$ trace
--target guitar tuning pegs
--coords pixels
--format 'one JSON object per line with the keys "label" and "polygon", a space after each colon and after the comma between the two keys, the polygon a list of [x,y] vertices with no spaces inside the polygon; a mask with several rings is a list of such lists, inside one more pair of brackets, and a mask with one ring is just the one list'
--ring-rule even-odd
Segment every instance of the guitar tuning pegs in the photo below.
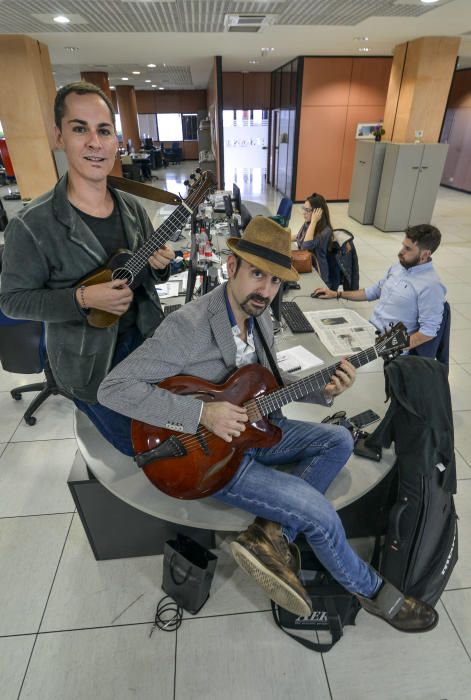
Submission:
{"label": "guitar tuning pegs", "polygon": [[196,178],[196,176],[193,172],[190,176],[190,180],[195,180]]}
{"label": "guitar tuning pegs", "polygon": [[199,167],[195,169],[195,171],[196,173],[201,174],[202,171],[201,168],[200,169]]}
{"label": "guitar tuning pegs", "polygon": [[189,187],[191,184],[189,180],[187,179],[186,179],[183,184],[187,187]]}

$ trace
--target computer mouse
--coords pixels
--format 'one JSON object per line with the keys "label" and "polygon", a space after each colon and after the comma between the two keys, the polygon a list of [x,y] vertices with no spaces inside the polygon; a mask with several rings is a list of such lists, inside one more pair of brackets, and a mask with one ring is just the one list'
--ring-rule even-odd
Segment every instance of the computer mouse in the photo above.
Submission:
{"label": "computer mouse", "polygon": [[321,296],[323,292],[317,291],[310,293],[311,298],[317,298]]}

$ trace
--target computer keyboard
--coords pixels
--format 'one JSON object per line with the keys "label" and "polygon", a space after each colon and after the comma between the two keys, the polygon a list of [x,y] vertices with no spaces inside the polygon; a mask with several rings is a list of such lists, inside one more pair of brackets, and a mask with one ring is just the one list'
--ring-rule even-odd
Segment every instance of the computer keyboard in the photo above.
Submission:
{"label": "computer keyboard", "polygon": [[293,333],[315,332],[313,328],[295,301],[286,301],[281,303],[281,312],[284,319]]}
{"label": "computer keyboard", "polygon": [[171,313],[179,309],[182,305],[183,304],[174,304],[172,305],[165,305],[164,310],[164,317],[166,317]]}

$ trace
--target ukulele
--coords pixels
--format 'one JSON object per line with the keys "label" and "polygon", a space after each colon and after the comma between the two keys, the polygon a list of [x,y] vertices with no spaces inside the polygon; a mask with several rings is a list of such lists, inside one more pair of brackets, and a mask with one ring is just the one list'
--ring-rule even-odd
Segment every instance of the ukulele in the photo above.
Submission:
{"label": "ukulele", "polygon": [[[211,172],[205,172],[200,175],[197,183],[191,189],[187,197],[167,219],[157,228],[149,239],[134,253],[124,249],[120,249],[113,255],[105,266],[99,268],[78,282],[78,286],[90,286],[119,279],[125,281],[132,290],[139,287],[143,279],[148,262],[149,257],[169,240],[177,240],[182,228],[197,207],[204,199],[207,193],[213,186],[213,176]],[[87,318],[89,325],[99,328],[106,328],[111,326],[119,320],[120,316],[115,314],[97,309],[91,308]]]}
{"label": "ukulele", "polygon": [[[136,420],[132,420],[132,442],[136,453],[135,461],[154,485],[168,495],[182,499],[195,499],[210,496],[224,487],[236,473],[245,451],[250,448],[270,447],[280,441],[283,432],[265,417],[290,402],[299,400],[324,388],[340,365],[340,361],[285,387],[279,387],[272,372],[258,364],[246,365],[234,371],[223,384],[218,385],[197,377],[181,375],[165,379],[158,386],[179,395],[192,395],[204,401],[226,401],[246,408],[249,417],[245,431],[229,443],[214,434],[200,424],[195,435],[175,432]],[[408,346],[408,335],[403,323],[398,323],[378,338],[374,346],[347,358],[356,367],[360,367],[380,357],[392,359]]]}

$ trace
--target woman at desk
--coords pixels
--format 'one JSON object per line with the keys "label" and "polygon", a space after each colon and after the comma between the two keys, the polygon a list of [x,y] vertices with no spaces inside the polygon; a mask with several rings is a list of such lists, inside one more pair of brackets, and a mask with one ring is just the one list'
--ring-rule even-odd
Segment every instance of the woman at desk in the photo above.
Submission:
{"label": "woman at desk", "polygon": [[328,261],[329,247],[332,236],[332,229],[328,207],[324,197],[314,192],[304,203],[303,208],[304,224],[297,233],[292,234],[292,240],[296,242],[299,249],[311,251],[317,260],[319,267],[319,274],[326,285],[330,288],[329,267]]}

